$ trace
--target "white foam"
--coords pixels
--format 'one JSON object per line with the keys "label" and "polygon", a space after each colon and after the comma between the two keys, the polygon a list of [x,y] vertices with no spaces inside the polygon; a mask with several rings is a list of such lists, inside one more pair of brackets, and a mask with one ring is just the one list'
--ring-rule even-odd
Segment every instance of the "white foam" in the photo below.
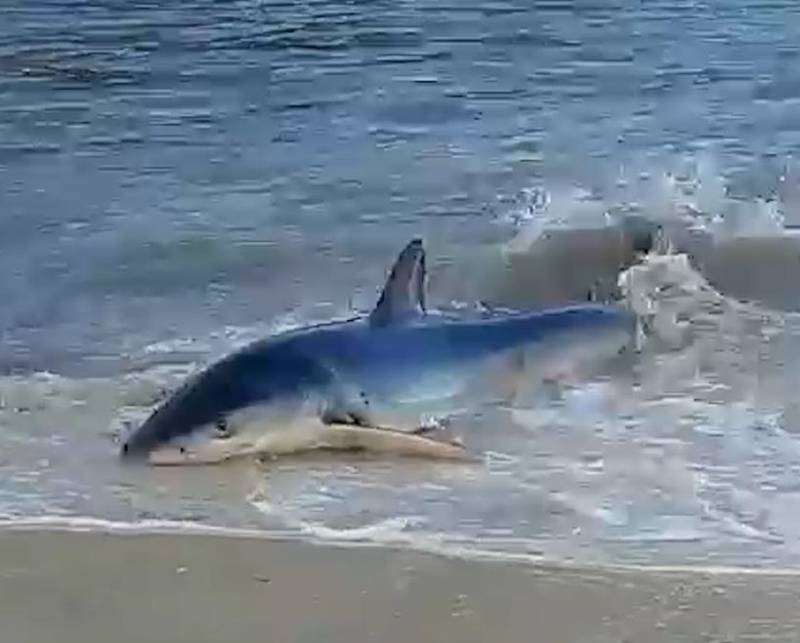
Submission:
{"label": "white foam", "polygon": [[620,165],[616,175],[603,177],[598,181],[603,186],[589,189],[573,181],[548,181],[522,189],[502,215],[500,220],[512,223],[516,229],[516,235],[507,248],[512,251],[526,251],[544,230],[559,227],[602,226],[614,221],[618,214],[641,213],[653,221],[679,225],[707,231],[715,238],[745,235],[784,234],[788,225],[796,225],[800,201],[796,169],[788,168],[781,180],[781,194],[775,198],[754,197],[750,200],[731,196],[728,182],[713,151],[707,150],[688,156],[657,159],[649,157]]}
{"label": "white foam", "polygon": [[0,516],[0,530],[12,531],[37,529],[48,530],[61,530],[79,532],[146,534],[162,533],[196,535],[213,535],[254,538],[263,537],[268,533],[261,530],[217,526],[191,521],[183,521],[160,519],[150,519],[133,522],[127,522],[84,516],[45,515],[39,516],[15,516],[7,514]]}
{"label": "white foam", "polygon": [[406,542],[402,535],[410,527],[420,526],[426,522],[423,518],[411,516],[389,518],[373,523],[351,528],[332,528],[319,523],[305,522],[300,521],[295,524],[301,532],[315,539],[338,541],[349,541],[370,540],[376,542],[382,542],[386,544],[396,542]]}
{"label": "white foam", "polygon": [[[83,516],[64,517],[60,516],[16,517],[0,514],[0,531],[25,531],[36,530],[141,535],[154,534],[199,535],[284,541],[303,541],[323,545],[351,548],[380,548],[403,545],[410,550],[448,558],[503,563],[521,563],[553,569],[620,572],[671,573],[714,575],[800,576],[800,569],[779,567],[711,566],[699,565],[601,564],[578,563],[562,560],[551,560],[541,554],[499,551],[485,545],[509,546],[509,539],[486,539],[479,541],[454,534],[440,533],[423,533],[405,534],[395,527],[405,525],[405,518],[395,522],[385,521],[373,532],[369,540],[358,538],[340,538],[342,530],[332,530],[309,527],[303,535],[292,531],[263,530],[217,526],[188,521],[160,520],[145,520],[133,522],[115,521]],[[518,539],[512,539],[516,544],[525,543]]]}

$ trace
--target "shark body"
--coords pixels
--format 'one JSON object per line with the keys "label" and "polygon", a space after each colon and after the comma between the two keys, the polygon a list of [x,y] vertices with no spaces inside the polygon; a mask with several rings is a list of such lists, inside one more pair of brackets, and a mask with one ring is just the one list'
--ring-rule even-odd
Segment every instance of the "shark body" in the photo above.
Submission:
{"label": "shark body", "polygon": [[[425,303],[425,254],[421,239],[414,239],[401,251],[375,308],[368,316],[296,329],[260,340],[216,362],[184,384],[123,443],[121,455],[127,459],[169,453],[164,462],[191,460],[214,461],[257,452],[277,454],[319,448],[343,449],[360,448],[444,457],[463,456],[463,446],[444,443],[416,434],[415,428],[401,430],[381,422],[381,408],[427,407],[465,392],[480,366],[496,358],[505,359],[521,352],[543,361],[572,352],[582,353],[600,347],[603,354],[617,352],[630,338],[635,318],[627,310],[614,306],[588,304],[547,310],[444,314],[427,311]],[[297,430],[297,418],[305,418],[303,429]],[[205,445],[205,456],[198,449],[198,444]]]}

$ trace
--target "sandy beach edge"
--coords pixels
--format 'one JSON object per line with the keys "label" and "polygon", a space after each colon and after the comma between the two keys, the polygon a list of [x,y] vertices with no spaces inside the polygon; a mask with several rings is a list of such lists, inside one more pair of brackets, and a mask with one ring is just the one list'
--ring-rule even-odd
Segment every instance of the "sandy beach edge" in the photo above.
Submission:
{"label": "sandy beach edge", "polygon": [[0,531],[0,639],[3,643],[62,642],[225,641],[243,640],[356,642],[361,641],[632,641],[800,641],[800,576],[794,573],[713,573],[705,571],[572,568],[515,562],[473,561],[397,548],[323,546],[295,541],[214,535],[15,529]]}

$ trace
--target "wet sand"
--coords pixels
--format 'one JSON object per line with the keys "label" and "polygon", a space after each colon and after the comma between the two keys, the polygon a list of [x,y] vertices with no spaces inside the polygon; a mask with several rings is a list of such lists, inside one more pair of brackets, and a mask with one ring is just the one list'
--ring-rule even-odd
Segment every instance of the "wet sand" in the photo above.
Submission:
{"label": "wet sand", "polygon": [[58,641],[62,643],[252,641],[319,641],[349,643],[364,641],[574,642],[739,641],[796,641],[800,636],[800,575],[579,570],[493,562],[473,562],[395,549],[326,547],[300,543],[217,536],[133,535],[39,531],[0,532],[0,641],[11,643]]}

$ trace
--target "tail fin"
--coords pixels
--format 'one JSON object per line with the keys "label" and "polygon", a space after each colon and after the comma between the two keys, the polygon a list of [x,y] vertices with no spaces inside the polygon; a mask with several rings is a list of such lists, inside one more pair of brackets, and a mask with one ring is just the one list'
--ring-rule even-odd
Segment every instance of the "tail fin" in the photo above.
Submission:
{"label": "tail fin", "polygon": [[665,253],[652,252],[644,256],[640,262],[619,274],[618,285],[624,301],[637,317],[636,347],[639,351],[646,340],[653,337],[675,348],[685,345],[691,319],[699,314],[701,310],[711,302],[717,302],[724,299],[700,274],[693,269],[686,254],[672,254],[668,249]]}

